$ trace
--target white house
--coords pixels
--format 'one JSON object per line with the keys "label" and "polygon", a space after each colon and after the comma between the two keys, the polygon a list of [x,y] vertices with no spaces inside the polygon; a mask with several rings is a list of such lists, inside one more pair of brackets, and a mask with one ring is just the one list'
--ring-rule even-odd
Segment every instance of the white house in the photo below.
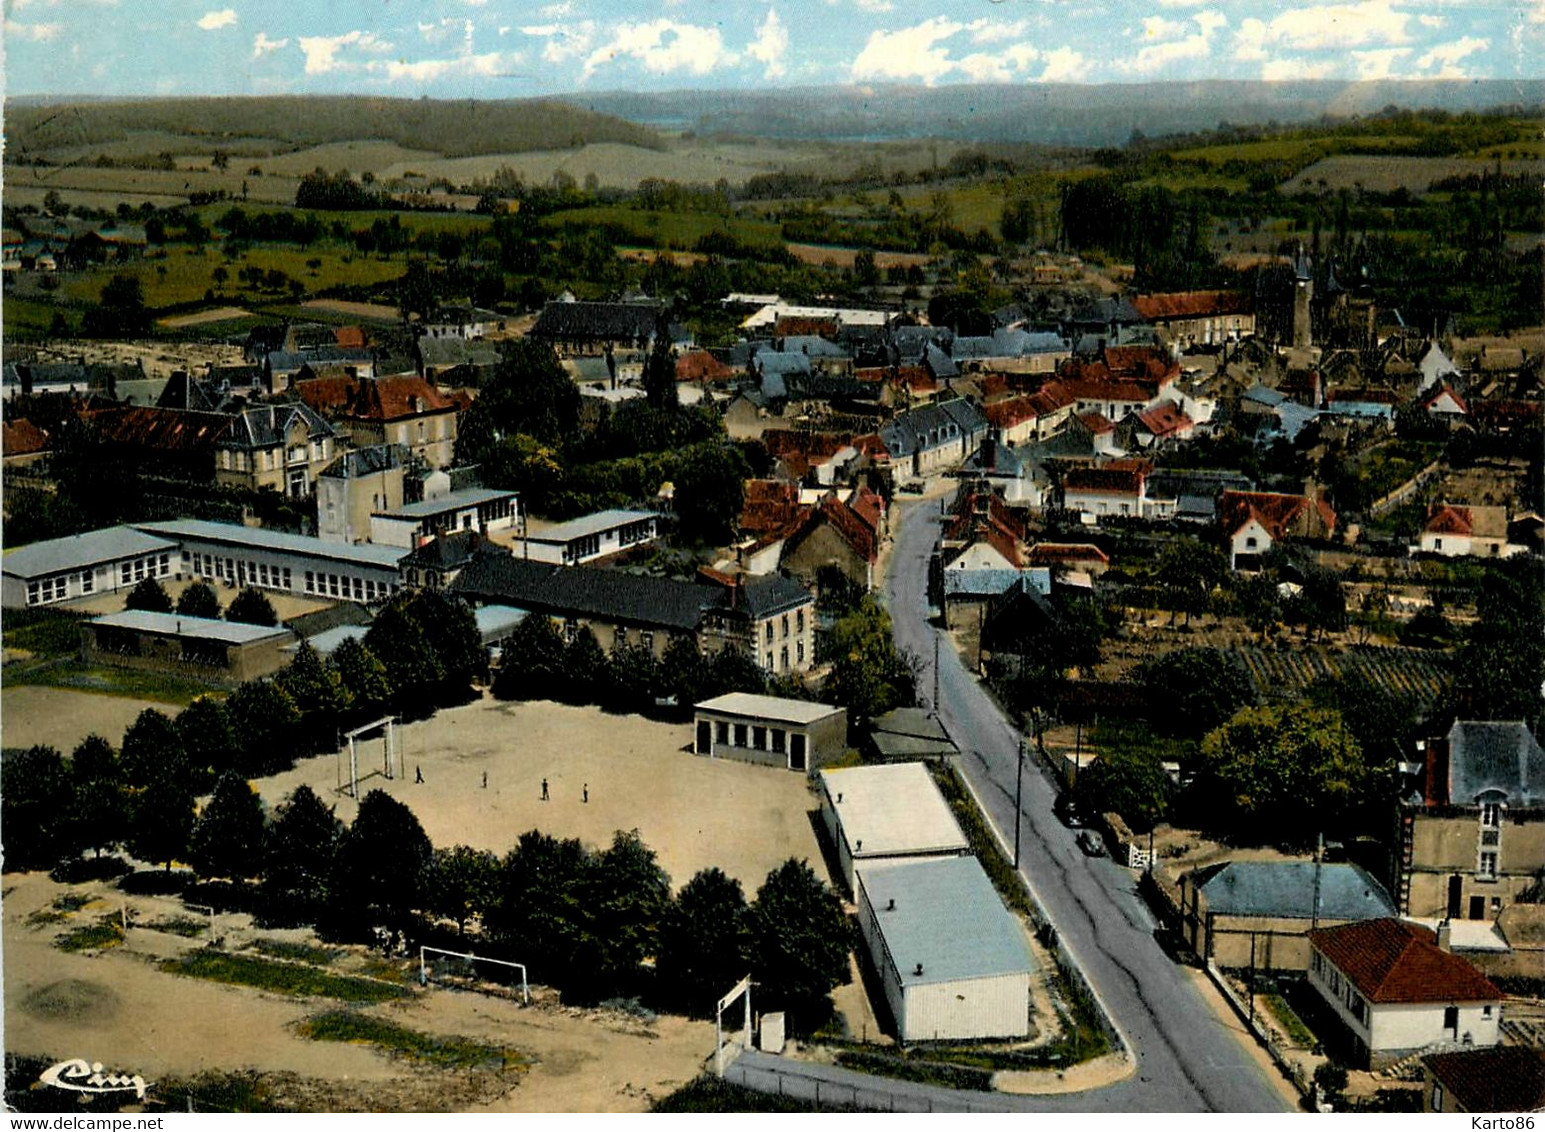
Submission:
{"label": "white house", "polygon": [[1417,1051],[1443,1046],[1489,1047],[1498,1044],[1503,993],[1467,961],[1438,944],[1442,937],[1421,925],[1383,917],[1311,931],[1309,982],[1331,1008],[1342,1028],[1341,1043],[1349,1061],[1362,1066],[1383,1066]]}
{"label": "white house", "polygon": [[856,874],[858,921],[902,1043],[1024,1037],[1030,1030],[1029,980],[1035,964],[1022,923],[1004,907],[980,863],[970,856],[858,865]]}
{"label": "white house", "polygon": [[1417,551],[1446,557],[1469,556],[1499,558],[1525,552],[1527,547],[1508,542],[1508,521],[1506,508],[1498,506],[1460,506],[1444,503],[1435,503],[1430,507],[1427,521],[1420,535]]}
{"label": "white house", "polygon": [[855,887],[854,864],[870,864],[880,861],[969,854],[971,846],[925,765],[919,762],[899,762],[894,764],[850,767],[819,772],[823,820],[836,850],[849,890]]}
{"label": "white house", "polygon": [[371,543],[412,549],[428,539],[459,530],[475,530],[484,535],[514,527],[518,520],[518,506],[516,493],[482,488],[468,488],[441,496],[372,513],[370,519]]}
{"label": "white house", "polygon": [[659,534],[659,515],[653,512],[622,510],[607,510],[529,532],[513,544],[516,554],[535,561],[566,565],[589,563],[614,556],[626,550],[655,541]]}
{"label": "white house", "polygon": [[694,752],[712,758],[722,757],[812,773],[826,762],[841,755],[846,749],[847,712],[845,708],[772,696],[747,693],[728,693],[694,705]]}

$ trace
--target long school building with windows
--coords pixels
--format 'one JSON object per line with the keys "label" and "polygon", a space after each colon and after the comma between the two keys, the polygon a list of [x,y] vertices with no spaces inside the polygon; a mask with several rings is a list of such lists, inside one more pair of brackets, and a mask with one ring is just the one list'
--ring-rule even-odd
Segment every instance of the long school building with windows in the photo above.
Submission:
{"label": "long school building with windows", "polygon": [[181,547],[181,575],[240,587],[253,586],[261,589],[342,600],[369,602],[386,600],[400,588],[399,564],[406,551],[399,547],[331,542],[289,533],[200,520],[183,519],[142,524],[136,529],[174,541]]}
{"label": "long school building with windows", "polygon": [[7,553],[0,568],[0,604],[7,608],[47,605],[96,594],[131,588],[147,578],[165,579],[178,571],[178,548],[175,540],[123,526],[88,532],[81,535],[35,543]]}

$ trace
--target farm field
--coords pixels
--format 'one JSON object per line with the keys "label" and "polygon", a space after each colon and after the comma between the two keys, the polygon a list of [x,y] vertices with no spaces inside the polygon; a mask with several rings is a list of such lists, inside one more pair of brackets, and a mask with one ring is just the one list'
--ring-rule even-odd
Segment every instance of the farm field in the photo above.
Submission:
{"label": "farm field", "polygon": [[743,243],[771,247],[782,243],[777,225],[770,222],[693,212],[650,211],[620,206],[604,206],[554,212],[543,219],[543,226],[550,231],[559,231],[569,225],[597,226],[610,225],[626,230],[634,240],[688,250],[704,236],[716,232],[728,233]]}
{"label": "farm field", "polygon": [[[1451,176],[1486,172],[1495,168],[1496,163],[1475,158],[1344,155],[1337,155],[1318,161],[1281,186],[1284,193],[1307,192],[1320,188],[1322,180],[1326,189],[1332,191],[1361,187],[1368,190],[1386,192],[1403,187],[1414,193],[1426,193],[1431,182]],[[1545,175],[1545,163],[1539,160],[1503,159],[1500,164],[1504,173]]]}
{"label": "farm field", "polygon": [[[70,203],[77,203],[74,194],[92,193],[98,197],[137,203],[146,199],[185,203],[190,192],[224,192],[233,200],[239,200],[245,183],[249,200],[260,203],[293,204],[299,177],[248,176],[242,162],[234,160],[224,172],[205,167],[167,170],[99,167],[92,165],[35,167],[10,164],[5,167],[6,193],[43,192],[54,190]],[[28,199],[18,197],[15,204],[31,203]]]}

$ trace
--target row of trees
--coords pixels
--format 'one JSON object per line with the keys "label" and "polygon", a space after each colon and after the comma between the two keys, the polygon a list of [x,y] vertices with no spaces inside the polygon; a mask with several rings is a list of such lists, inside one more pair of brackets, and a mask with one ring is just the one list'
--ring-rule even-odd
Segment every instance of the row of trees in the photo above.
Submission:
{"label": "row of trees", "polygon": [[[153,578],[146,578],[135,586],[126,600],[126,609],[162,613],[175,613],[190,618],[218,619],[223,615],[218,597],[213,588],[203,582],[196,582],[187,587],[174,603],[160,582]],[[262,591],[254,587],[246,587],[239,592],[224,611],[224,618],[229,621],[261,626],[275,626],[278,622],[277,614],[271,602]]]}
{"label": "row of trees", "polygon": [[[492,686],[495,697],[508,700],[550,700],[573,704],[598,704],[606,710],[620,713],[665,714],[677,718],[689,716],[693,703],[732,691],[762,693],[768,690],[767,675],[745,651],[729,647],[704,657],[693,634],[682,634],[672,639],[658,659],[643,645],[628,645],[606,653],[588,625],[580,628],[567,642],[552,619],[535,614],[524,619],[513,633]],[[796,689],[779,687],[784,694]]]}

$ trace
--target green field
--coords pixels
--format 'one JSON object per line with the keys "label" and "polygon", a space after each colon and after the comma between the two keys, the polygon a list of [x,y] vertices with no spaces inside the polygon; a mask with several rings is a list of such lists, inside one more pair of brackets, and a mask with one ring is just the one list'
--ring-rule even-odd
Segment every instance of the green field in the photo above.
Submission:
{"label": "green field", "polygon": [[323,997],[352,1002],[377,1003],[405,997],[408,991],[372,980],[335,974],[309,967],[204,949],[161,962],[160,968],[169,973],[230,984],[248,986],[299,997]]}
{"label": "green field", "polygon": [[768,221],[693,212],[648,211],[622,206],[603,206],[558,211],[544,218],[543,227],[551,231],[558,231],[569,225],[596,226],[614,226],[629,233],[631,243],[690,251],[703,236],[715,232],[728,233],[742,243],[768,247],[781,246],[782,241],[778,226]]}

